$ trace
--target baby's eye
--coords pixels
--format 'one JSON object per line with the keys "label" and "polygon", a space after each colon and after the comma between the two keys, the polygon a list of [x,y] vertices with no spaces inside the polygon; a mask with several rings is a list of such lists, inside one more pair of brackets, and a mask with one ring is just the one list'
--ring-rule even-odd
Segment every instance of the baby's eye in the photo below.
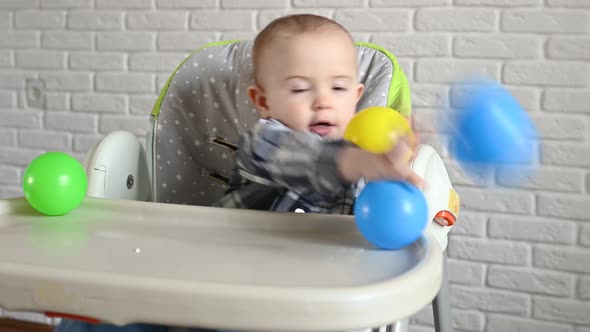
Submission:
{"label": "baby's eye", "polygon": [[299,88],[297,89],[291,89],[291,92],[294,93],[302,93],[308,91],[309,91],[309,89],[303,88]]}
{"label": "baby's eye", "polygon": [[347,91],[347,88],[342,86],[334,86],[332,89],[335,91]]}

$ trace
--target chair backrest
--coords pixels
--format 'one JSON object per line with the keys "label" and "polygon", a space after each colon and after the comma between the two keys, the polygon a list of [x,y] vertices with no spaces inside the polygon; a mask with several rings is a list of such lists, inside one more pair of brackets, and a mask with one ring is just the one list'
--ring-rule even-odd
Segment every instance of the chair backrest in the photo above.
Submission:
{"label": "chair backrest", "polygon": [[[154,201],[195,205],[209,205],[221,197],[227,188],[226,183],[231,174],[240,134],[257,121],[259,117],[248,97],[247,89],[252,83],[251,41],[226,41],[207,45],[191,54],[180,64],[164,86],[153,108],[152,115],[154,122],[152,152],[152,174]],[[408,116],[411,111],[410,93],[406,77],[392,54],[383,48],[369,43],[357,43],[360,80],[365,86],[365,91],[358,105],[357,110],[372,106],[388,106]]]}

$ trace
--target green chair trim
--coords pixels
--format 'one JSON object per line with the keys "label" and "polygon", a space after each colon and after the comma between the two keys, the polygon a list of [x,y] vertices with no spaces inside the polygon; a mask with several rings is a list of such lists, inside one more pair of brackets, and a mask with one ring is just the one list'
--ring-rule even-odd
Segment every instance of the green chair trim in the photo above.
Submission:
{"label": "green chair trim", "polygon": [[396,57],[385,48],[375,44],[366,42],[358,42],[354,45],[360,46],[364,46],[380,52],[387,56],[393,64],[392,77],[388,93],[387,106],[397,111],[406,117],[410,116],[412,111],[411,102],[411,95],[408,81],[406,76],[399,65]]}

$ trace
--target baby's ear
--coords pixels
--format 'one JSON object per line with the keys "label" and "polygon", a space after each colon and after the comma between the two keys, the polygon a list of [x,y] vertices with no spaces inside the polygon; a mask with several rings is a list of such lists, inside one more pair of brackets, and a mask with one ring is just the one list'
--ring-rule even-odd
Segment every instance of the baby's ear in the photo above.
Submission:
{"label": "baby's ear", "polygon": [[259,114],[263,118],[269,118],[267,101],[262,88],[259,85],[255,84],[248,87],[248,94],[251,100]]}
{"label": "baby's ear", "polygon": [[364,91],[364,85],[361,83],[359,83],[357,89],[357,96],[356,101],[358,102],[360,99]]}

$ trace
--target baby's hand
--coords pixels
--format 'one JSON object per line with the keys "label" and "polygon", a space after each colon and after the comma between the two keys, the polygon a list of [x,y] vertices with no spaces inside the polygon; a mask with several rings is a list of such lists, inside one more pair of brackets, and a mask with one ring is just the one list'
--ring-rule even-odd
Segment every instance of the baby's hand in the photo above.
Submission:
{"label": "baby's hand", "polygon": [[414,142],[408,137],[402,137],[392,150],[384,154],[376,154],[353,147],[345,149],[339,159],[339,165],[341,173],[344,177],[353,182],[363,178],[369,181],[376,180],[405,180],[420,188],[423,188],[423,179],[410,168],[409,161],[413,158],[415,149],[413,148]]}
{"label": "baby's hand", "polygon": [[418,143],[418,139],[415,137],[405,136],[398,141],[394,148],[385,154],[390,164],[392,175],[396,178],[410,182],[419,188],[422,188],[424,184],[423,179],[412,170],[409,163],[415,158],[415,154]]}

